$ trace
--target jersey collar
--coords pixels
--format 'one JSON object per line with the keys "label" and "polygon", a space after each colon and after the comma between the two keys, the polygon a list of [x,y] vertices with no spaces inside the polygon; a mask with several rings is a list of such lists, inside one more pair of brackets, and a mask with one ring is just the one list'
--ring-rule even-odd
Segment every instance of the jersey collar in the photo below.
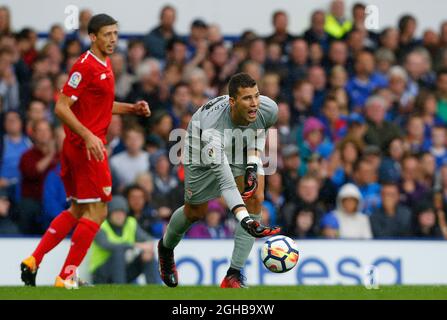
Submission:
{"label": "jersey collar", "polygon": [[104,66],[107,67],[107,63],[98,58],[91,50],[88,50],[88,53],[93,56],[96,60]]}

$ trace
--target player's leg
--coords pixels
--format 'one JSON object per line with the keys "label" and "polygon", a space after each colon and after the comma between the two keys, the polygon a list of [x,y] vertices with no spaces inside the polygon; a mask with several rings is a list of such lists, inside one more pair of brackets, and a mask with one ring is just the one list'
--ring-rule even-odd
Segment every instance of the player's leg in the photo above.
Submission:
{"label": "player's leg", "polygon": [[102,223],[106,219],[107,213],[107,203],[102,201],[98,202],[78,204],[78,203],[74,204],[83,215],[79,220],[71,239],[71,246],[67,257],[57,280],[57,281],[70,279],[71,280],[76,274],[77,269],[82,262],[90,247]]}
{"label": "player's leg", "polygon": [[159,267],[160,276],[165,284],[170,287],[174,287],[178,285],[178,274],[176,269],[173,250],[177,245],[194,222],[206,216],[208,205],[207,201],[200,204],[194,204],[184,203],[186,204],[176,210],[171,217],[165,233],[158,243]]}
{"label": "player's leg", "polygon": [[[244,267],[255,241],[255,238],[249,234],[238,224],[235,229],[234,246],[230,266],[224,279],[221,284],[221,287],[225,288],[230,287],[245,287],[242,277],[241,270]],[[246,206],[251,218],[254,220],[261,221],[261,213],[262,203],[264,200],[264,188],[265,180],[263,175],[258,175],[258,188],[254,196],[245,201]],[[239,190],[242,191],[244,188],[244,176],[239,176],[235,178]]]}
{"label": "player's leg", "polygon": [[[73,203],[68,210],[64,210],[56,217],[55,217],[46,231],[34,252],[30,256],[23,260],[20,266],[21,270],[21,277],[26,286],[35,286],[35,281],[38,268],[44,256],[60,243],[71,231],[77,224],[79,219],[83,213],[78,206],[73,206]],[[72,177],[73,171],[70,167],[71,149],[67,144],[64,144],[61,156],[61,177],[63,181],[67,197],[72,197],[75,193],[75,186],[73,176]]]}
{"label": "player's leg", "polygon": [[196,205],[194,204],[185,203],[185,205],[177,209],[172,215],[163,238],[163,246],[170,249],[174,249],[193,223],[203,218],[206,214],[208,206],[208,202]]}
{"label": "player's leg", "polygon": [[172,215],[164,235],[158,244],[159,266],[160,275],[163,281],[167,286],[174,287],[178,285],[178,275],[176,270],[173,250],[193,223],[206,215],[209,200],[220,197],[219,184],[212,171],[206,167],[194,166],[185,162],[185,205],[177,209]]}

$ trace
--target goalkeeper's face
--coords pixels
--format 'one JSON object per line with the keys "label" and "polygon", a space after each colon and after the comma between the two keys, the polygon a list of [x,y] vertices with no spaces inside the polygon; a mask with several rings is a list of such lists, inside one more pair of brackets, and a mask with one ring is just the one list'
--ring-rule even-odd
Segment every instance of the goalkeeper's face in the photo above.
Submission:
{"label": "goalkeeper's face", "polygon": [[118,28],[117,24],[113,25],[104,26],[99,30],[97,35],[93,35],[92,40],[97,47],[101,52],[103,54],[108,56],[112,54],[116,47],[118,40]]}
{"label": "goalkeeper's face", "polygon": [[257,86],[244,88],[240,87],[236,98],[230,98],[233,109],[234,107],[236,117],[242,125],[247,125],[256,121],[257,117],[257,113],[260,105],[260,94],[257,85]]}

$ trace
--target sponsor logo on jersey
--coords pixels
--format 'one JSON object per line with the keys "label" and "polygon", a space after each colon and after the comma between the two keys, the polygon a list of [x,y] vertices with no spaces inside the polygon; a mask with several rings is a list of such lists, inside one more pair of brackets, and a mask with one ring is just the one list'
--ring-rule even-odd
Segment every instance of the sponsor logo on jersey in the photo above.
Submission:
{"label": "sponsor logo on jersey", "polygon": [[107,195],[105,196],[109,196],[111,194],[112,188],[113,187],[109,186],[107,187],[103,187],[103,192]]}
{"label": "sponsor logo on jersey", "polygon": [[73,88],[76,89],[80,83],[82,79],[82,75],[78,72],[74,72],[71,76],[68,82],[68,85]]}
{"label": "sponsor logo on jersey", "polygon": [[104,73],[102,73],[100,77],[100,80],[103,80],[107,78],[106,74]]}

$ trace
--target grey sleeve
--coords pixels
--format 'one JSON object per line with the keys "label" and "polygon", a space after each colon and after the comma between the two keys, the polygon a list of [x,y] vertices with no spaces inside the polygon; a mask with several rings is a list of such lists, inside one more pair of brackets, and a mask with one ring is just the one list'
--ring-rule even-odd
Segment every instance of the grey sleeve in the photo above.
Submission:
{"label": "grey sleeve", "polygon": [[261,96],[261,103],[260,110],[265,120],[265,128],[267,129],[274,125],[276,123],[278,116],[278,108],[277,103],[268,97],[264,96]]}
{"label": "grey sleeve", "polygon": [[109,241],[107,237],[105,232],[101,229],[97,234],[95,240],[96,244],[103,248],[103,249],[111,251],[120,248],[129,249],[134,247],[132,245],[124,244],[116,244]]}
{"label": "grey sleeve", "polygon": [[142,229],[140,225],[137,225],[136,234],[136,242],[146,242],[150,240],[151,240],[151,236],[143,229]]}

